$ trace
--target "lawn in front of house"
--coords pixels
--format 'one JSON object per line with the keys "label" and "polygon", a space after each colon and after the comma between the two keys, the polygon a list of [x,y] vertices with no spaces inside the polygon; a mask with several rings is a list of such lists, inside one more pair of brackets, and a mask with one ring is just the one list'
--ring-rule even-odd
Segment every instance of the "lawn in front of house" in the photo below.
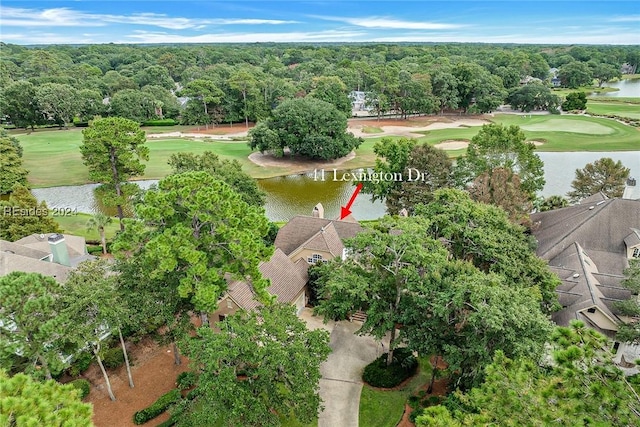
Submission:
{"label": "lawn in front of house", "polygon": [[412,393],[416,392],[426,385],[430,379],[432,368],[428,358],[419,358],[419,371],[405,386],[397,390],[383,390],[373,388],[365,384],[361,392],[359,414],[359,425],[364,426],[389,427],[395,427],[402,418],[407,400]]}

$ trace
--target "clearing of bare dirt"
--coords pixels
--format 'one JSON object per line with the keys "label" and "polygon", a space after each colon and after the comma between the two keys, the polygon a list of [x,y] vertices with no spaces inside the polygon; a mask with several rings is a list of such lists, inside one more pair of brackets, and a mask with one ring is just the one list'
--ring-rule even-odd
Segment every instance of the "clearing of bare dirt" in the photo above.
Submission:
{"label": "clearing of bare dirt", "polygon": [[[132,372],[135,388],[129,388],[126,370],[124,366],[108,371],[109,376],[116,401],[111,401],[108,396],[104,380],[98,367],[95,363],[81,376],[91,381],[91,392],[85,401],[93,404],[93,421],[96,427],[135,427],[132,420],[134,413],[149,406],[163,394],[176,387],[176,378],[178,374],[189,369],[189,360],[182,356],[182,365],[175,365],[171,346],[159,346],[150,339],[146,339],[135,345],[131,346],[130,356],[133,361]],[[169,414],[165,413],[151,421],[146,425],[153,426],[169,418]]]}

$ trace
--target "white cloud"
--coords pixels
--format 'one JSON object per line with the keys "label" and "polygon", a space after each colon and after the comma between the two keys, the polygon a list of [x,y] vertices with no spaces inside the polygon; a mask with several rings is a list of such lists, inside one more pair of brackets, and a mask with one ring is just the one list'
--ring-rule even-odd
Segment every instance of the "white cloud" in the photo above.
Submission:
{"label": "white cloud", "polygon": [[346,23],[352,25],[366,28],[385,29],[423,30],[444,30],[463,28],[466,25],[458,24],[430,22],[412,21],[407,21],[384,17],[363,17],[359,18],[347,17],[313,16],[317,18],[329,21],[334,21]]}
{"label": "white cloud", "polygon": [[611,22],[640,22],[640,15],[631,15],[629,16],[625,16],[615,17],[608,20]]}
{"label": "white cloud", "polygon": [[202,28],[209,25],[276,25],[298,23],[296,21],[242,18],[210,18],[194,18],[172,17],[164,14],[148,13],[142,13],[127,15],[95,14],[86,13],[66,8],[55,8],[42,10],[6,7],[0,6],[0,22],[2,26],[33,27],[86,27],[103,26],[111,23],[153,26],[175,30]]}
{"label": "white cloud", "polygon": [[517,34],[487,35],[456,33],[452,34],[402,34],[395,36],[375,37],[370,40],[373,42],[388,43],[405,42],[432,42],[481,43],[504,43],[527,44],[595,44],[628,45],[639,44],[638,36],[610,31],[606,34],[588,34],[586,31],[581,34],[543,33],[538,35],[526,34]]}
{"label": "white cloud", "polygon": [[228,43],[284,42],[326,42],[349,41],[356,41],[362,37],[366,33],[351,31],[332,31],[308,32],[257,33],[226,33],[212,34],[190,35],[173,34],[162,32],[157,32],[137,31],[114,43]]}

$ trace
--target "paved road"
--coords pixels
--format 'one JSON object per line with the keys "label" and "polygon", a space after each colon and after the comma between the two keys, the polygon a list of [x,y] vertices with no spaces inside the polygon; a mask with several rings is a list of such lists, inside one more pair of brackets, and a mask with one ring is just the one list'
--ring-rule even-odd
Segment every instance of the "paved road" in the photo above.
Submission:
{"label": "paved road", "polygon": [[321,318],[311,316],[310,310],[306,309],[300,317],[306,321],[310,329],[324,328],[331,333],[330,344],[333,351],[321,366],[320,395],[325,409],[319,415],[319,427],[358,427],[358,420],[360,397],[362,386],[361,374],[365,366],[382,353],[381,345],[369,337],[362,337],[353,334],[362,325],[358,322],[330,322],[324,325]]}

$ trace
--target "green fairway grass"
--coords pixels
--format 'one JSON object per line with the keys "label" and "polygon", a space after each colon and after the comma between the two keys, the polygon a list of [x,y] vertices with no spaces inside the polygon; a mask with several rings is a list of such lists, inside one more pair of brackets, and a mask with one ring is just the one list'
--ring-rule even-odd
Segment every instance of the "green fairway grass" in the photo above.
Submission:
{"label": "green fairway grass", "polygon": [[[544,141],[545,143],[537,148],[538,151],[631,151],[640,149],[640,130],[610,119],[576,115],[543,115],[524,118],[519,115],[500,114],[494,117],[492,121],[506,125],[517,125],[522,127],[528,141]],[[607,134],[589,134],[576,132],[583,126],[591,129],[594,125],[598,126],[594,130],[600,132],[602,127],[611,129]],[[559,129],[553,127],[554,123],[559,125]]]}
{"label": "green fairway grass", "polygon": [[528,123],[532,117],[526,118],[523,115],[524,120],[523,125],[520,125],[521,129],[525,130],[538,132],[542,131],[561,132],[600,135],[607,135],[615,132],[616,131],[612,128],[599,123],[579,121],[564,118],[554,117],[544,121],[540,121],[536,123]]}
{"label": "green fairway grass", "polygon": [[[492,118],[492,122],[521,126],[528,140],[545,141],[544,145],[538,147],[538,151],[620,151],[640,149],[640,130],[610,119],[576,115],[534,115],[526,118],[522,115],[502,114]],[[17,135],[24,149],[24,165],[29,171],[29,182],[34,187],[41,187],[90,183],[86,166],[82,162],[79,148],[82,142],[81,130],[75,129],[65,130],[49,130]],[[245,141],[217,141],[213,139],[193,140],[182,138],[165,138],[148,140],[150,152],[144,176],[138,178],[159,179],[171,172],[167,161],[171,154],[184,151],[200,154],[206,151],[212,151],[223,159],[235,159],[239,161],[244,171],[254,178],[265,178],[290,174],[292,169],[285,167],[261,167],[248,160],[251,151]],[[418,142],[433,144],[448,140],[470,140],[480,131],[480,126],[475,126],[419,132]],[[374,143],[381,140],[381,136],[369,138],[356,150],[356,157],[342,164],[345,169],[369,167],[375,165]],[[452,158],[463,154],[464,150],[446,151]]]}
{"label": "green fairway grass", "polygon": [[617,102],[597,102],[590,99],[587,104],[587,111],[588,113],[604,115],[613,115],[635,119],[640,119],[640,103],[636,104]]}

